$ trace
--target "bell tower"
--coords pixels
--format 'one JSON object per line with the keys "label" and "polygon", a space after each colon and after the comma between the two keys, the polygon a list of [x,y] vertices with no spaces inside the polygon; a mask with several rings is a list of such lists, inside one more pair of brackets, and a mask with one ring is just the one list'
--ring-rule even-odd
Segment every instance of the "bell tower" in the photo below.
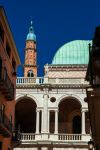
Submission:
{"label": "bell tower", "polygon": [[32,20],[29,28],[29,34],[28,32],[26,40],[25,53],[25,57],[24,72],[24,77],[37,77],[37,59],[36,44],[36,36],[34,32],[33,25]]}

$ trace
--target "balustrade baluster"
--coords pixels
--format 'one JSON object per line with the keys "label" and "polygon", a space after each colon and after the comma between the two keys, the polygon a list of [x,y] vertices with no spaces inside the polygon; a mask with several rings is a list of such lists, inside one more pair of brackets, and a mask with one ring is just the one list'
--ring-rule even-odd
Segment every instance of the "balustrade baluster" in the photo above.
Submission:
{"label": "balustrade baluster", "polygon": [[17,78],[17,83],[20,83],[20,78]]}
{"label": "balustrade baluster", "polygon": [[22,82],[22,78],[20,78],[20,85]]}
{"label": "balustrade baluster", "polygon": [[22,140],[24,140],[24,138],[25,138],[23,134],[22,135]]}
{"label": "balustrade baluster", "polygon": [[27,83],[27,78],[23,78],[24,82],[23,80],[23,83]]}
{"label": "balustrade baluster", "polygon": [[25,135],[25,140],[27,140],[27,135]]}
{"label": "balustrade baluster", "polygon": [[24,83],[24,78],[22,78],[22,83]]}
{"label": "balustrade baluster", "polygon": [[69,140],[71,140],[72,135],[69,135]]}
{"label": "balustrade baluster", "polygon": [[19,78],[19,83],[21,83],[21,78]]}
{"label": "balustrade baluster", "polygon": [[17,83],[19,83],[19,79],[17,77],[16,82]]}

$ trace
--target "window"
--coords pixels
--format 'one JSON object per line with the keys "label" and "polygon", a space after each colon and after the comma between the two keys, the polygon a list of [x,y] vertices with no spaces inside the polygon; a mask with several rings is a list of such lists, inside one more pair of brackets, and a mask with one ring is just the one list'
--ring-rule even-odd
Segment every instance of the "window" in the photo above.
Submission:
{"label": "window", "polygon": [[16,70],[16,63],[14,59],[12,59],[12,66],[14,70],[15,72]]}
{"label": "window", "polygon": [[10,59],[11,51],[10,46],[7,44],[6,45],[6,50],[9,57]]}
{"label": "window", "polygon": [[27,76],[30,77],[34,77],[33,71],[31,70],[29,70]]}
{"label": "window", "polygon": [[55,97],[51,97],[50,101],[53,103],[57,100],[56,99]]}
{"label": "window", "polygon": [[1,25],[0,26],[0,37],[4,43],[4,31]]}
{"label": "window", "polygon": [[0,140],[0,149],[2,150],[2,142]]}

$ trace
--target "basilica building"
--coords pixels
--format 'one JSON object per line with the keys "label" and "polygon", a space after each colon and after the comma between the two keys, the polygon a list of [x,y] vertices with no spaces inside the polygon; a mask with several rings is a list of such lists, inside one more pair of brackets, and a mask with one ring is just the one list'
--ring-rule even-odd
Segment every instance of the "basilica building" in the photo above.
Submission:
{"label": "basilica building", "polygon": [[15,116],[15,129],[17,132],[17,142],[15,141],[13,142],[14,150],[65,150],[69,149],[70,150],[74,149],[78,150],[81,149],[85,150],[88,149],[88,142],[91,138],[90,119],[89,121],[88,106],[86,100],[86,87],[90,86],[86,79],[86,75],[89,58],[89,42],[91,45],[92,41],[86,40],[77,40],[66,43],[59,48],[56,52],[52,60],[52,64],[46,64],[44,67],[44,77],[38,77],[37,72],[38,69],[37,64],[36,36],[34,32],[32,22],[31,23],[29,28],[29,32],[26,38],[25,52],[24,75],[23,77],[18,77],[16,83],[16,93]]}

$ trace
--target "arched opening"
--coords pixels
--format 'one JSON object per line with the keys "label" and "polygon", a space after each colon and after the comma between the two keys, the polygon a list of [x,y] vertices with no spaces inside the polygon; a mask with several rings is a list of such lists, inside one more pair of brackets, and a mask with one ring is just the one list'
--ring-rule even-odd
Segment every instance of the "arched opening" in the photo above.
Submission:
{"label": "arched opening", "polygon": [[24,98],[20,100],[16,103],[15,110],[15,126],[16,130],[20,130],[20,132],[25,133],[35,133],[36,131],[36,103],[34,102],[35,101],[29,98]]}
{"label": "arched opening", "polygon": [[50,130],[49,128],[50,133],[54,133],[55,129],[55,112],[54,111],[50,111]]}
{"label": "arched opening", "polygon": [[81,134],[81,117],[77,115],[77,117],[76,115],[73,119],[73,133],[76,134]]}
{"label": "arched opening", "polygon": [[[81,117],[81,105],[78,100],[77,100],[73,98],[69,97],[70,98],[66,98],[62,100],[59,104],[59,109],[58,124],[58,132],[61,133],[68,133],[72,134],[74,133],[73,128],[73,118],[78,115],[80,118],[80,120],[81,122],[81,118],[80,115]],[[74,124],[76,124],[76,121],[74,121]],[[81,129],[81,123],[79,128]]]}
{"label": "arched opening", "polygon": [[33,71],[31,70],[29,70],[27,76],[30,77],[34,77]]}

